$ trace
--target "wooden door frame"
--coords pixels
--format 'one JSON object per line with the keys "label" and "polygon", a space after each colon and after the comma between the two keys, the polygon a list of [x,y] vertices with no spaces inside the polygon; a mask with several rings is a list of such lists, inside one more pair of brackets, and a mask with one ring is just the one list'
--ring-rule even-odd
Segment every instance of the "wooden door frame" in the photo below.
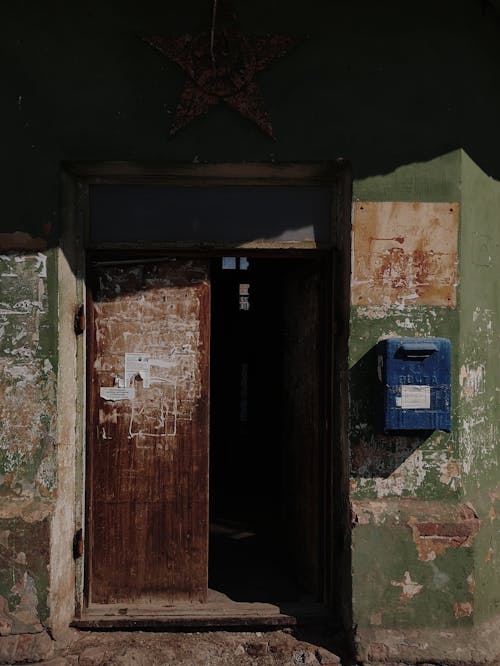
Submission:
{"label": "wooden door frame", "polygon": [[[241,252],[277,251],[281,255],[298,250],[326,250],[332,254],[332,283],[328,287],[332,297],[331,348],[330,388],[325,459],[326,465],[323,520],[324,536],[324,560],[323,599],[330,608],[340,608],[339,619],[347,632],[352,625],[351,596],[348,414],[348,338],[350,305],[352,176],[349,163],[340,159],[326,162],[281,164],[258,163],[238,164],[163,164],[128,162],[73,163],[64,165],[63,186],[67,225],[65,244],[71,246],[79,303],[85,303],[85,259],[87,251],[138,251],[146,253],[159,250],[200,255]],[[211,187],[236,185],[240,187],[327,187],[335,194],[332,198],[330,242],[319,244],[311,241],[279,242],[259,239],[244,243],[112,243],[90,244],[89,239],[89,187],[94,184],[123,185],[152,184],[174,186]],[[84,336],[79,336],[77,367],[78,373],[76,446],[75,551],[77,556],[85,521],[85,431],[86,353]],[[76,558],[75,616],[80,617],[85,610],[83,557]]]}

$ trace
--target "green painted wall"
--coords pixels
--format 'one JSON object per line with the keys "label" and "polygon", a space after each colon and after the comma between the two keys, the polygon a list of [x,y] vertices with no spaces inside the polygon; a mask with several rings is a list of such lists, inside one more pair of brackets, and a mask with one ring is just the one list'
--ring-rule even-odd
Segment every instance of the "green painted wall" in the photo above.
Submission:
{"label": "green painted wall", "polygon": [[[460,466],[458,403],[459,312],[457,308],[395,304],[386,306],[353,306],[351,313],[350,346],[351,424],[351,489],[355,507],[358,500],[368,515],[356,520],[353,532],[353,618],[358,626],[391,628],[419,626],[447,626],[465,622],[455,617],[454,606],[457,599],[469,600],[466,578],[474,571],[472,550],[451,548],[427,561],[420,559],[409,523],[418,512],[433,514],[436,522],[444,521],[442,503],[457,503],[463,494]],[[450,338],[452,345],[452,372],[454,379],[452,389],[452,431],[405,435],[381,434],[377,429],[377,398],[380,394],[375,347],[378,339],[387,335],[406,336],[433,336]],[[379,176],[354,182],[354,199],[364,201],[460,201],[462,152],[456,151],[430,162],[401,167],[385,177]],[[410,598],[402,599],[402,582],[407,571],[411,580],[422,587]],[[397,498],[420,501],[414,508],[411,501],[403,507]]]}
{"label": "green painted wall", "polygon": [[[247,121],[225,107],[216,108],[171,140],[168,130],[185,78],[177,67],[138,38],[139,33],[184,33],[209,27],[211,8],[210,0],[191,0],[181,3],[147,0],[138,5],[133,0],[89,1],[82,6],[54,0],[43,6],[35,0],[21,0],[2,4],[0,21],[2,98],[3,152],[8,157],[0,167],[3,192],[0,231],[25,230],[37,237],[56,239],[59,222],[59,165],[66,160],[280,161],[329,159],[342,156],[352,161],[355,179],[364,180],[396,171],[400,166],[429,161],[463,147],[485,172],[500,178],[500,167],[494,142],[500,110],[500,90],[497,85],[500,61],[498,16],[492,9],[476,0],[424,0],[410,7],[393,0],[375,3],[370,0],[317,0],[308,7],[297,0],[235,2],[242,28],[250,33],[285,32],[304,36],[304,41],[285,57],[257,77],[278,138],[273,142]],[[419,188],[407,183],[407,193],[417,188],[422,196],[447,196],[438,183],[444,179],[436,172],[437,181]]]}
{"label": "green painted wall", "polygon": [[486,176],[468,156],[464,155],[462,161],[462,212],[463,220],[460,239],[461,262],[459,299],[460,317],[460,396],[459,423],[461,456],[464,473],[465,495],[482,520],[482,527],[474,546],[476,598],[474,613],[478,622],[492,617],[499,612],[500,602],[498,584],[500,577],[500,536],[497,513],[500,509],[500,454],[498,443],[500,420],[500,387],[499,364],[500,332],[500,183]]}
{"label": "green painted wall", "polygon": [[[497,617],[500,602],[497,513],[500,501],[498,438],[499,417],[498,362],[499,335],[498,328],[499,299],[500,183],[485,175],[466,153],[458,151],[439,160],[400,168],[392,174],[354,183],[355,200],[383,200],[392,195],[392,200],[427,201],[457,200],[460,204],[457,307],[407,306],[352,306],[350,339],[352,492],[355,519],[353,533],[353,621],[361,628],[411,631],[412,627],[456,628],[479,625]],[[382,435],[376,432],[376,357],[373,346],[379,337],[389,335],[445,336],[452,341],[452,433],[436,432],[429,437]],[[408,597],[403,597],[406,574]],[[432,529],[439,539],[431,540]]]}
{"label": "green painted wall", "polygon": [[[0,114],[5,133],[3,144],[0,246],[6,252],[1,271],[0,360],[3,382],[12,397],[12,411],[21,404],[29,433],[20,438],[5,419],[0,424],[0,491],[2,495],[2,554],[0,595],[9,599],[11,614],[18,604],[16,594],[5,582],[12,573],[27,581],[16,563],[23,559],[10,535],[19,531],[37,594],[37,617],[46,618],[46,568],[28,552],[41,542],[48,553],[48,531],[43,528],[57,490],[54,478],[54,417],[57,363],[56,268],[53,250],[61,235],[60,174],[63,161],[97,160],[166,161],[303,161],[347,157],[353,165],[355,201],[461,202],[459,308],[413,306],[377,310],[353,307],[350,345],[353,473],[352,499],[372,503],[353,533],[354,620],[360,625],[392,626],[461,625],[472,622],[471,616],[456,617],[454,603],[472,599],[467,578],[475,571],[474,618],[491,617],[498,597],[492,583],[500,561],[492,505],[497,509],[498,470],[493,449],[499,411],[495,354],[498,342],[498,283],[494,279],[498,258],[498,186],[481,171],[500,179],[500,162],[495,141],[500,113],[500,23],[492,8],[475,0],[424,1],[411,6],[392,0],[318,1],[309,6],[295,0],[236,2],[242,28],[249,33],[286,32],[305,36],[302,43],[258,78],[278,139],[273,143],[248,122],[224,107],[215,108],[173,139],[167,131],[185,79],[176,66],[137,38],[139,33],[190,33],[209,26],[211,5],[203,0],[174,3],[154,0],[72,3],[20,0],[0,8],[2,100]],[[429,437],[376,437],[373,427],[373,347],[381,334],[450,336],[453,346],[453,432]],[[449,548],[433,560],[421,561],[408,520],[430,509],[436,519],[469,500],[481,519],[481,531],[470,547]],[[466,400],[459,380],[461,368],[487,367],[479,393]],[[21,316],[8,313],[43,283],[39,304]],[[405,571],[423,588],[407,601],[400,599]],[[36,274],[38,251],[47,259],[47,277]],[[398,504],[406,499],[420,503],[416,509]],[[480,408],[484,421],[470,421]],[[479,167],[457,149],[464,148]],[[463,520],[453,513],[452,524]]]}
{"label": "green painted wall", "polygon": [[0,405],[0,613],[7,633],[33,633],[41,630],[40,622],[48,617],[47,598],[49,571],[49,517],[53,509],[56,490],[56,406],[57,338],[53,335],[57,319],[55,250],[47,252],[10,252],[0,256]]}

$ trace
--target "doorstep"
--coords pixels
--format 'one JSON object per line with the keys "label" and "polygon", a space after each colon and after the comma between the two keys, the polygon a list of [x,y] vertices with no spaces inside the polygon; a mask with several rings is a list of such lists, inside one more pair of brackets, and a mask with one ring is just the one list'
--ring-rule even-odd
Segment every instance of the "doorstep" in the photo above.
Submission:
{"label": "doorstep", "polygon": [[277,628],[294,627],[299,625],[324,623],[331,619],[330,614],[324,605],[316,602],[275,604],[252,602],[236,602],[217,594],[214,600],[209,593],[209,600],[205,603],[145,604],[140,605],[114,604],[92,604],[85,608],[81,616],[74,619],[71,626],[82,630],[129,629],[143,629],[158,630],[204,628],[211,629],[228,627],[255,628],[262,627]]}

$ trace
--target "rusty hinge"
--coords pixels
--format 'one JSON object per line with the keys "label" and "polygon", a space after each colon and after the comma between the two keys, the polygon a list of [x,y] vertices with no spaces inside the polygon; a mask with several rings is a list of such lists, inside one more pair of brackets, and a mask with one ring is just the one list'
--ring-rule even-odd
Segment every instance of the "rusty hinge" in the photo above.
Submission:
{"label": "rusty hinge", "polygon": [[75,313],[74,322],[74,329],[76,336],[80,335],[84,332],[86,328],[85,309],[84,304],[80,304],[77,308]]}
{"label": "rusty hinge", "polygon": [[81,557],[84,551],[84,546],[83,531],[80,527],[76,532],[73,539],[73,557],[75,560]]}

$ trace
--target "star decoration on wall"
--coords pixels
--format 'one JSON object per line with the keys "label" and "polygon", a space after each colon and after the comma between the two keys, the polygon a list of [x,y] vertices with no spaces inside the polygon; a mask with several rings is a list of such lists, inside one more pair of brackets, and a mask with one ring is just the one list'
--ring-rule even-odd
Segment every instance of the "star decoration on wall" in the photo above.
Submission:
{"label": "star decoration on wall", "polygon": [[220,103],[224,103],[258,125],[263,132],[274,138],[272,123],[256,80],[256,75],[267,67],[275,60],[283,56],[298,40],[292,36],[280,34],[270,34],[261,36],[245,34],[234,26],[223,29],[194,35],[186,34],[174,37],[159,35],[142,36],[143,40],[158,50],[174,62],[186,73],[187,77],[170,131],[172,135],[189,124],[196,118],[208,112],[210,108]]}

